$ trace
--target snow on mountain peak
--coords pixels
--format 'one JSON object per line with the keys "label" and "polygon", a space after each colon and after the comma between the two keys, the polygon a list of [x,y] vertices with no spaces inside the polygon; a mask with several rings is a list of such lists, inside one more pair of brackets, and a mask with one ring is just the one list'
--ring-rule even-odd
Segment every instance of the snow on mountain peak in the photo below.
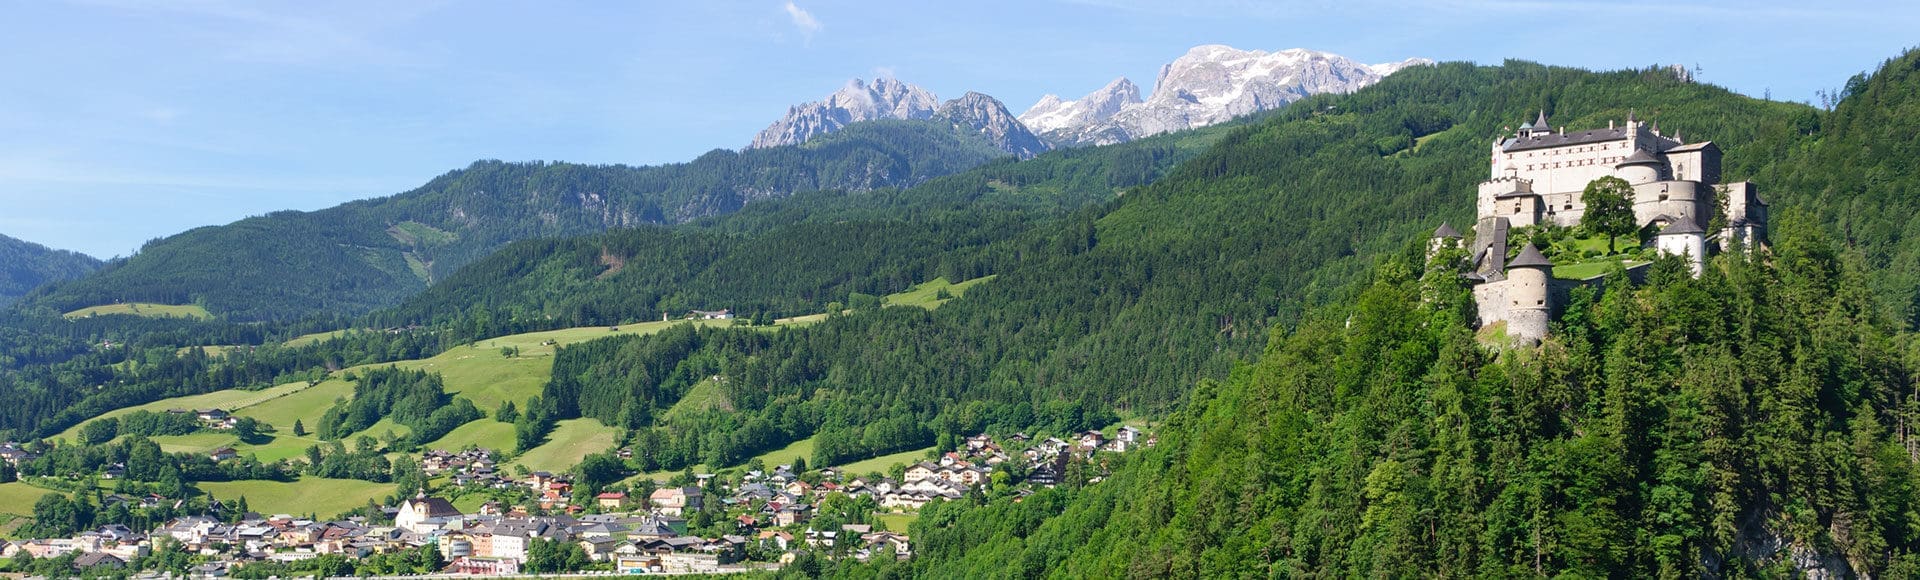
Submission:
{"label": "snow on mountain peak", "polygon": [[[1058,144],[1104,144],[1217,123],[1255,112],[1273,109],[1312,94],[1355,91],[1407,66],[1432,63],[1425,58],[1368,66],[1336,54],[1299,48],[1275,51],[1243,50],[1226,45],[1210,44],[1196,46],[1160,69],[1151,95],[1143,101],[1137,97],[1138,88],[1122,79],[1076,102],[1044,98],[1019,118],[1032,129]],[[1113,92],[1114,85],[1122,83],[1136,96],[1110,111],[1091,112],[1089,102]],[[1114,104],[1109,98],[1102,104]]]}

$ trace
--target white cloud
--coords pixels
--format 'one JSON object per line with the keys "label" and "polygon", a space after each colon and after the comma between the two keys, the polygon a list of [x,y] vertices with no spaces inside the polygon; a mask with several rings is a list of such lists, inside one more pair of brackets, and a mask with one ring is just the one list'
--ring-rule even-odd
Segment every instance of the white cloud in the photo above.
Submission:
{"label": "white cloud", "polygon": [[794,26],[799,29],[805,38],[810,41],[813,35],[821,30],[824,26],[813,15],[798,6],[790,0],[784,4],[784,9],[790,18]]}

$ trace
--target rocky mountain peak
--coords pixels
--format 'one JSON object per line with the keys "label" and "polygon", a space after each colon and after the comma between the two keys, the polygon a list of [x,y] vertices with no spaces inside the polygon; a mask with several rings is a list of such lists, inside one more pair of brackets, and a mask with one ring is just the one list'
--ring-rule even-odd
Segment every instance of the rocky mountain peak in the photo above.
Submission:
{"label": "rocky mountain peak", "polygon": [[792,106],[784,117],[759,133],[747,148],[758,148],[801,144],[814,136],[834,132],[850,123],[880,119],[925,119],[931,117],[940,102],[933,93],[923,88],[891,78],[882,77],[870,83],[857,78],[822,100]]}
{"label": "rocky mountain peak", "polygon": [[999,149],[1015,154],[1023,158],[1029,158],[1050,149],[1049,145],[1033,133],[998,100],[985,94],[970,91],[961,97],[944,103],[934,114],[934,118],[947,121],[957,129],[975,132]]}
{"label": "rocky mountain peak", "polygon": [[1139,87],[1126,78],[1121,77],[1077,100],[1065,101],[1052,94],[1047,95],[1018,118],[1031,129],[1043,133],[1106,121],[1127,105],[1142,103]]}
{"label": "rocky mountain peak", "polygon": [[[1407,66],[1432,63],[1424,58],[1370,66],[1335,54],[1298,48],[1273,52],[1237,49],[1223,44],[1198,45],[1160,69],[1152,94],[1144,102],[1138,99],[1138,89],[1121,79],[1077,102],[1043,99],[1020,118],[1054,144],[1108,144],[1156,134],[1214,124],[1259,111],[1270,110],[1312,94],[1355,91]],[[1097,110],[1093,105],[1096,94],[1106,98],[1096,101],[1104,107],[1120,101],[1116,111]],[[1134,96],[1130,103],[1118,96],[1130,88]]]}

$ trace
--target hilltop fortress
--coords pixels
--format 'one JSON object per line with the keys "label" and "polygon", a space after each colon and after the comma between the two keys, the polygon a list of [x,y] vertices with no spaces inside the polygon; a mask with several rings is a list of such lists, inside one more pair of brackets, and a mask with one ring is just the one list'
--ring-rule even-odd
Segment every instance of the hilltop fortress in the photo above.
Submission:
{"label": "hilltop fortress", "polygon": [[[1697,277],[1710,250],[1765,245],[1767,208],[1752,182],[1720,183],[1721,151],[1710,141],[1687,143],[1677,134],[1670,136],[1629,114],[1624,125],[1570,132],[1551,127],[1543,110],[1534,122],[1523,124],[1516,133],[1496,139],[1491,146],[1490,177],[1478,186],[1477,217],[1467,249],[1481,327],[1505,322],[1507,335],[1523,343],[1537,342],[1547,334],[1549,322],[1565,304],[1566,292],[1576,286],[1599,283],[1597,278],[1578,280],[1554,278],[1552,260],[1528,242],[1509,260],[1509,237],[1515,230],[1539,226],[1579,226],[1586,209],[1581,197],[1588,184],[1603,177],[1618,177],[1631,186],[1630,201],[1647,248],[1688,259]],[[1464,235],[1444,223],[1433,235],[1432,249],[1465,241]]]}

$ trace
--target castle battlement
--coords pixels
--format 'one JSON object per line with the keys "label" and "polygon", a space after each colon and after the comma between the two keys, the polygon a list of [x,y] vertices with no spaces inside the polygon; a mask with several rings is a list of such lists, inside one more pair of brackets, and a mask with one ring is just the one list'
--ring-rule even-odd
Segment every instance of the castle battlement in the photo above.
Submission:
{"label": "castle battlement", "polygon": [[[1553,297],[1564,293],[1564,286],[1596,282],[1553,279],[1552,262],[1529,244],[1511,264],[1506,257],[1510,230],[1543,224],[1578,227],[1586,211],[1583,195],[1588,183],[1611,176],[1628,183],[1636,224],[1655,233],[1645,244],[1661,253],[1684,256],[1698,276],[1708,253],[1738,244],[1749,246],[1764,244],[1768,209],[1751,182],[1720,184],[1721,152],[1711,140],[1694,143],[1661,133],[1656,124],[1643,123],[1630,114],[1623,125],[1609,122],[1607,128],[1571,131],[1551,128],[1543,110],[1534,122],[1524,123],[1516,133],[1492,141],[1489,177],[1478,185],[1476,227],[1469,243],[1468,279],[1473,280],[1483,326],[1506,322],[1508,335],[1524,343],[1544,338],[1550,317],[1559,313]],[[1430,246],[1437,249],[1453,241],[1437,233]],[[1728,224],[1709,232],[1707,224]]]}

